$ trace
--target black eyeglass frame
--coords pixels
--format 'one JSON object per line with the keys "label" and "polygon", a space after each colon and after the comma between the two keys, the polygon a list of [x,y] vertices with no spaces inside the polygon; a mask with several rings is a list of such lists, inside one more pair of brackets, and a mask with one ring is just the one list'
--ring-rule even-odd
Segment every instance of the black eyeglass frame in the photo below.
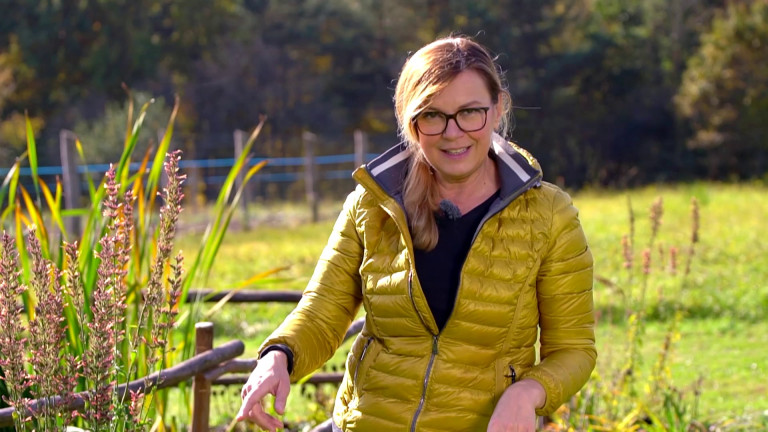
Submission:
{"label": "black eyeglass frame", "polygon": [[[435,136],[442,135],[447,128],[449,122],[452,118],[459,129],[466,133],[475,132],[484,128],[487,124],[487,114],[491,107],[468,107],[459,110],[452,114],[448,114],[437,110],[425,110],[414,116],[411,120],[418,132],[426,136]],[[443,116],[445,120],[444,128],[438,133],[424,133],[419,126],[418,117],[426,112],[430,112],[437,113]],[[483,110],[484,118],[483,125],[476,129],[467,130],[462,127],[458,119],[458,115],[463,112],[470,110]]]}

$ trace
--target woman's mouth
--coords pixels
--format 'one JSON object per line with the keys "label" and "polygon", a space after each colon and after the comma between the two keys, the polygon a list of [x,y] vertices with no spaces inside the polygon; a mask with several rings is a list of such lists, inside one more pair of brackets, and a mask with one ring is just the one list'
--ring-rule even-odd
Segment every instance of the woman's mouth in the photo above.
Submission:
{"label": "woman's mouth", "polygon": [[459,156],[465,153],[469,150],[469,147],[462,147],[464,148],[452,149],[447,149],[442,151],[446,153],[450,156]]}

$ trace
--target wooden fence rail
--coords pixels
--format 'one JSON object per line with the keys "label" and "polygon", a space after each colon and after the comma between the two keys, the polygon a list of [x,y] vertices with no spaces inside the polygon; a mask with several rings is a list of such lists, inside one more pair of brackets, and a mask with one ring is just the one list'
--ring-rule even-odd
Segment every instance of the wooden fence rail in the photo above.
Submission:
{"label": "wooden fence rail", "polygon": [[193,302],[199,299],[205,302],[217,302],[225,297],[230,296],[227,302],[232,303],[271,302],[296,303],[301,299],[302,291],[297,291],[249,290],[237,290],[233,292],[229,290],[197,289],[188,290],[186,301]]}

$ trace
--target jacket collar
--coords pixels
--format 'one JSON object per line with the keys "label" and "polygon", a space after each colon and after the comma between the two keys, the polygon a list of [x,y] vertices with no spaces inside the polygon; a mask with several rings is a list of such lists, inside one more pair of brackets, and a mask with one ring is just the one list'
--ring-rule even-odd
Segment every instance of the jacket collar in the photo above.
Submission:
{"label": "jacket collar", "polygon": [[[499,202],[506,204],[530,188],[540,186],[542,174],[539,164],[528,152],[507,141],[498,134],[494,134],[490,152],[491,157],[496,163],[501,179],[501,186]],[[407,143],[403,142],[391,148],[370,162],[356,170],[353,176],[361,185],[375,193],[371,188],[370,181],[366,181],[368,176],[388,195],[393,198],[402,205],[402,184],[409,165],[410,154]]]}

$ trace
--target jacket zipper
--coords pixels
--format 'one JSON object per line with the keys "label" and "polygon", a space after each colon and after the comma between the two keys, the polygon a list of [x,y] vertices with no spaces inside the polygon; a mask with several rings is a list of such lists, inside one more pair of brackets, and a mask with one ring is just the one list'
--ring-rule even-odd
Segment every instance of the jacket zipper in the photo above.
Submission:
{"label": "jacket zipper", "polygon": [[[433,366],[435,358],[438,353],[438,341],[439,335],[432,335],[432,350],[424,378],[422,392],[419,403],[412,420],[410,431],[415,432],[416,424],[425,403],[427,387]],[[415,311],[416,312],[425,328],[429,331],[429,327],[424,321],[416,306],[413,296],[413,277],[414,269],[410,270],[408,280],[408,293]]]}
{"label": "jacket zipper", "polygon": [[354,388],[357,388],[357,384],[358,374],[361,367],[364,359],[366,355],[368,349],[373,340],[373,337],[369,337],[366,342],[364,346],[363,350],[360,356],[357,366],[355,370],[353,381]]}
{"label": "jacket zipper", "polygon": [[412,269],[409,273],[408,278],[408,293],[413,307],[422,324],[428,332],[429,330],[430,332],[428,324],[424,320],[415,303],[413,295],[413,273],[416,272]]}
{"label": "jacket zipper", "polygon": [[425,375],[423,382],[423,386],[422,393],[417,409],[413,417],[410,430],[411,432],[415,432],[416,428],[416,423],[425,403],[426,395],[428,384],[435,358],[438,353],[438,335],[433,335],[432,351]]}

